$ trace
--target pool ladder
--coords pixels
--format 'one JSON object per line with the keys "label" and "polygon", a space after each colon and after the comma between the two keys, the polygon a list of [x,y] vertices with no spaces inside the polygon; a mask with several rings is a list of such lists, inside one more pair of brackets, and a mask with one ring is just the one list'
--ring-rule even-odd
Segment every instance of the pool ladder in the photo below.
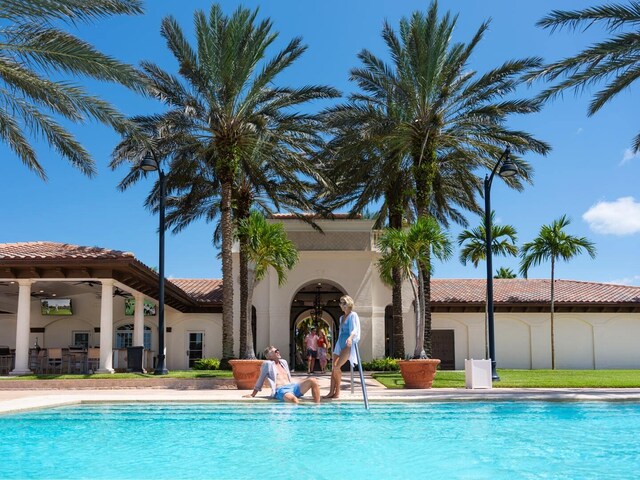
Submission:
{"label": "pool ladder", "polygon": [[[357,341],[353,343],[355,349],[360,379],[361,384],[362,388],[365,409],[369,409],[368,395],[367,392],[362,366],[359,350]],[[350,361],[351,385],[351,393],[354,394],[354,374],[353,365]]]}

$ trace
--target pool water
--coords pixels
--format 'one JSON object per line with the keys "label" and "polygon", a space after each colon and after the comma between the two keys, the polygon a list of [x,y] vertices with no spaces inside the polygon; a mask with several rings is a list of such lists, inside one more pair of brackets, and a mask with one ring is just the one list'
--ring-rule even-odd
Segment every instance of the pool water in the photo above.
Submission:
{"label": "pool water", "polygon": [[0,416],[0,478],[64,478],[119,479],[123,478],[302,479],[515,479],[544,478],[575,479],[636,478],[640,469],[640,403],[549,403],[537,402],[372,404],[369,412],[359,404],[288,405],[271,402],[258,404],[105,404],[67,407]]}

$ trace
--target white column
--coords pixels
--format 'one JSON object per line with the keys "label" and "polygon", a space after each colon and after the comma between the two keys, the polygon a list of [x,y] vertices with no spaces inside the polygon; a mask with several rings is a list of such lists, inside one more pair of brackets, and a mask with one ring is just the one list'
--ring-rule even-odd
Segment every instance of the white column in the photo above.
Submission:
{"label": "white column", "polygon": [[19,286],[18,309],[17,314],[16,339],[15,360],[15,368],[10,373],[10,375],[23,375],[32,373],[29,368],[29,344],[30,324],[31,290],[32,280],[18,280]]}
{"label": "white column", "polygon": [[113,291],[114,281],[110,279],[101,280],[102,285],[101,304],[100,333],[100,364],[97,373],[114,373],[113,364]]}
{"label": "white column", "polygon": [[139,293],[134,294],[135,302],[134,327],[133,338],[133,346],[144,346],[144,296]]}

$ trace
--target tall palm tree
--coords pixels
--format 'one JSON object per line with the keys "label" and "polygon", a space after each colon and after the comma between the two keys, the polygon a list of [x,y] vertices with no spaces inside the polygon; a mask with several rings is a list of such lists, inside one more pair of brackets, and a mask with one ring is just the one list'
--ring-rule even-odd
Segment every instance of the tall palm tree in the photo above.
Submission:
{"label": "tall palm tree", "polygon": [[[460,261],[464,266],[470,261],[476,269],[480,261],[485,260],[486,256],[486,227],[483,215],[481,225],[470,230],[464,230],[458,236],[458,245],[462,247],[460,254]],[[516,246],[517,236],[517,230],[511,225],[496,225],[495,220],[495,213],[493,210],[490,215],[491,216],[492,254],[503,256],[517,256],[518,252],[518,247]]]}
{"label": "tall palm tree", "polygon": [[[640,78],[640,1],[629,1],[627,5],[622,3],[598,6],[572,11],[555,10],[537,22],[538,26],[556,31],[565,28],[573,30],[586,29],[594,25],[601,25],[611,36],[604,40],[588,47],[576,55],[545,65],[531,79],[542,77],[550,82],[563,77],[564,79],[541,93],[541,98],[546,99],[555,97],[566,90],[581,92],[587,87],[600,83],[605,83],[604,87],[595,93],[588,109],[588,116],[593,115],[618,94]],[[640,133],[633,140],[634,152],[640,151]]]}
{"label": "tall palm tree", "polygon": [[87,2],[71,0],[0,1],[0,141],[4,142],[26,166],[46,181],[46,176],[29,138],[43,138],[56,152],[87,176],[96,174],[95,164],[89,153],[56,117],[79,124],[92,119],[113,127],[121,133],[128,126],[125,118],[110,104],[90,94],[83,88],[66,80],[51,80],[52,76],[86,77],[120,84],[138,90],[142,88],[141,78],[136,69],[100,52],[96,48],[62,28],[55,26],[53,22],[61,22],[72,28],[77,24],[121,14],[133,15],[143,13],[142,0],[98,0]]}
{"label": "tall palm tree", "polygon": [[424,271],[432,272],[431,257],[446,261],[452,254],[451,243],[447,235],[433,218],[421,218],[409,228],[404,230],[392,229],[386,229],[378,241],[378,245],[383,253],[377,264],[382,278],[388,283],[393,280],[392,275],[394,269],[399,269],[403,279],[408,279],[413,291],[416,310],[416,342],[413,358],[427,358],[424,339],[425,331],[424,321],[425,317],[423,313],[426,306],[426,296],[422,290],[424,283],[421,278]]}
{"label": "tall palm tree", "polygon": [[[440,18],[435,0],[426,13],[416,12],[409,18],[401,18],[398,35],[388,23],[384,24],[382,36],[392,60],[390,64],[366,50],[359,55],[365,67],[351,72],[365,85],[366,101],[383,109],[389,97],[387,93],[392,90],[400,120],[385,137],[385,144],[390,151],[405,152],[410,160],[415,190],[414,200],[418,218],[442,215],[434,206],[445,201],[437,189],[439,180],[449,175],[458,177],[458,190],[475,193],[480,191],[481,180],[477,175],[478,169],[492,169],[506,145],[519,154],[531,151],[545,155],[550,147],[525,132],[510,129],[504,124],[511,115],[539,112],[540,102],[535,100],[512,98],[514,91],[521,84],[523,75],[542,63],[536,58],[509,61],[479,77],[469,67],[469,59],[489,26],[484,22],[468,44],[453,43],[451,39],[458,18],[447,13]],[[425,320],[425,345],[428,355],[432,354],[431,345],[430,276],[426,269],[421,276],[426,297]],[[528,181],[530,166],[517,155],[515,159],[521,169],[521,177],[506,180],[511,187],[522,189],[520,179]]]}
{"label": "tall palm tree", "polygon": [[[283,159],[310,154],[312,146],[320,144],[319,123],[313,115],[298,113],[299,106],[309,101],[336,97],[339,93],[331,87],[311,85],[296,88],[276,86],[278,76],[298,59],[306,49],[299,37],[292,40],[272,58],[266,60],[266,52],[279,35],[272,31],[272,22],[268,19],[257,21],[257,12],[240,7],[230,16],[226,16],[219,5],[213,4],[208,14],[198,10],[194,15],[196,46],[192,47],[175,19],[167,16],[161,23],[161,34],[178,62],[180,78],[169,74],[152,63],[142,62],[143,70],[150,85],[149,90],[167,106],[167,111],[154,117],[159,132],[169,131],[176,139],[175,143],[182,158],[198,158],[198,166],[186,161],[184,171],[198,172],[204,169],[215,182],[219,201],[215,210],[220,219],[220,229],[223,283],[223,359],[233,358],[233,276],[231,251],[234,227],[232,205],[234,188],[242,163],[247,159],[275,152]],[[194,177],[192,182],[200,186],[202,181]]]}
{"label": "tall palm tree", "polygon": [[496,272],[494,276],[495,279],[513,279],[517,277],[516,273],[510,268],[506,267],[500,267]]}
{"label": "tall palm tree", "polygon": [[[264,278],[270,268],[274,269],[278,278],[278,283],[281,287],[286,282],[286,272],[294,267],[298,260],[298,253],[293,243],[288,239],[282,223],[268,223],[262,214],[254,210],[249,217],[241,220],[238,227],[238,235],[244,237],[246,241],[246,253],[250,267],[248,271],[248,283],[247,310],[250,311],[255,286]],[[246,351],[240,353],[242,357],[252,359],[256,357],[253,347],[252,329],[249,327],[249,315],[246,320]]]}
{"label": "tall palm tree", "polygon": [[527,278],[530,267],[538,265],[545,261],[551,261],[550,321],[551,335],[551,351],[552,369],[555,369],[554,315],[554,295],[555,265],[558,260],[568,261],[584,251],[588,253],[591,258],[595,258],[596,252],[595,245],[585,237],[578,237],[567,234],[563,229],[570,224],[570,220],[565,214],[548,225],[543,225],[538,236],[534,240],[523,245],[520,254],[521,259],[520,272],[523,277]]}

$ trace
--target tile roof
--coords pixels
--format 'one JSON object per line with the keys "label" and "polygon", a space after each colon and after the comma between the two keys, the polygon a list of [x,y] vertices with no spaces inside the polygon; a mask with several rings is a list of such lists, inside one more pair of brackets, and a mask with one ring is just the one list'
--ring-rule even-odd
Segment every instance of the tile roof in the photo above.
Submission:
{"label": "tile roof", "polygon": [[[640,303],[640,287],[590,282],[567,280],[555,280],[554,298],[556,303],[575,304]],[[523,303],[550,303],[550,279],[494,279],[494,303],[498,304]],[[480,303],[484,304],[486,292],[486,279],[432,279],[431,292],[432,303]]]}
{"label": "tile roof", "polygon": [[316,219],[340,219],[357,220],[362,219],[362,215],[358,214],[352,215],[348,213],[334,213],[326,215],[323,215],[315,213],[302,213],[298,215],[290,213],[274,213],[269,216],[269,218],[278,219],[297,219],[301,217]]}
{"label": "tile roof", "polygon": [[167,279],[181,289],[191,297],[198,302],[209,303],[222,303],[222,280],[216,279]]}
{"label": "tile roof", "polygon": [[[38,242],[0,243],[0,261],[10,261],[27,262],[31,260],[47,262],[66,259],[89,260],[110,260],[117,259],[133,261],[150,270],[136,259],[133,253],[97,247],[90,247],[54,242],[42,241]],[[640,304],[640,287],[569,280],[555,280],[555,301],[560,304]],[[494,301],[496,305],[505,304],[541,304],[550,302],[550,279],[494,279]],[[485,279],[432,279],[431,292],[432,304],[463,304],[474,305],[484,304],[485,300],[486,283]],[[168,280],[195,302],[222,304],[222,279],[170,279]]]}
{"label": "tile roof", "polygon": [[75,258],[82,259],[107,259],[134,258],[133,253],[97,247],[80,246],[71,244],[45,241],[37,242],[0,243],[0,259],[17,259],[21,260],[36,259],[44,259],[51,260]]}

